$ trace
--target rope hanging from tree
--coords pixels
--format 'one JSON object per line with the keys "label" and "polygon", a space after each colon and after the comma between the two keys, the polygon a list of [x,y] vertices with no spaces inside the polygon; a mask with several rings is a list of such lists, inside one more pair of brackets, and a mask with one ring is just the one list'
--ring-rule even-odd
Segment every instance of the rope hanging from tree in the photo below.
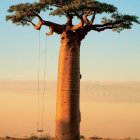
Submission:
{"label": "rope hanging from tree", "polygon": [[[38,43],[39,41],[38,47],[39,45],[38,50],[38,86],[37,90],[38,96],[38,109],[37,124],[37,132],[43,132],[44,130],[44,115],[45,111],[44,113],[45,109],[45,100],[46,84],[46,64],[47,48],[47,40],[46,38],[46,42],[44,54],[44,61],[43,76],[43,87],[41,88],[40,76],[41,72],[41,40],[40,31],[39,29]],[[42,105],[41,103],[40,101],[42,101]],[[41,107],[41,111],[40,109]]]}

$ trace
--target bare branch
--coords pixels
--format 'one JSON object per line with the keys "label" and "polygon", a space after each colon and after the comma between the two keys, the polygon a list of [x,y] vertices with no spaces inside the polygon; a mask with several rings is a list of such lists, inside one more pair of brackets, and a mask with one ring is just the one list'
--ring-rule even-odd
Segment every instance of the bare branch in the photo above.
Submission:
{"label": "bare branch", "polygon": [[95,27],[97,28],[93,28],[91,29],[99,32],[103,31],[107,29],[112,29],[117,27],[106,27],[108,26],[100,28]]}
{"label": "bare branch", "polygon": [[49,27],[50,28],[50,32],[46,34],[48,35],[48,36],[53,34],[53,32],[55,32],[59,34],[61,34],[63,32],[64,28],[64,27],[65,26],[61,25],[48,21],[44,21],[40,15],[34,12],[32,14],[37,17],[39,18],[39,20],[36,26],[33,22],[32,22],[28,20],[28,22],[30,22],[34,27],[34,29],[39,30],[41,29],[42,25],[45,25]]}
{"label": "bare branch", "polygon": [[97,12],[95,11],[93,14],[93,15],[91,19],[91,24],[95,23],[94,22],[95,17]]}
{"label": "bare branch", "polygon": [[54,32],[58,34],[60,34],[64,31],[65,27],[66,26],[62,25],[48,21],[43,21],[42,24],[43,25],[49,26],[50,30],[50,31],[49,35],[52,31],[52,34]]}
{"label": "bare branch", "polygon": [[43,25],[43,21],[39,20],[37,25],[34,26],[34,29],[39,30],[40,30],[42,25]]}
{"label": "bare branch", "polygon": [[98,31],[99,32],[103,31],[107,29],[115,29],[120,27],[117,25],[125,23],[124,22],[124,20],[121,20],[121,21],[107,22],[109,23],[101,24],[96,24],[92,25],[92,30]]}
{"label": "bare branch", "polygon": [[41,27],[43,23],[43,20],[40,15],[34,12],[29,12],[31,13],[28,13],[29,18],[31,16],[35,16],[39,18],[39,20],[37,24],[37,25],[32,22],[33,21],[26,19],[22,19],[24,20],[31,23],[34,27],[34,29],[39,30],[40,30]]}
{"label": "bare branch", "polygon": [[84,24],[83,16],[79,14],[76,14],[77,18],[82,22],[82,27]]}
{"label": "bare branch", "polygon": [[72,26],[72,23],[73,15],[67,14],[66,18],[67,16],[67,21],[65,25],[66,26]]}
{"label": "bare branch", "polygon": [[109,23],[101,24],[97,24],[91,25],[94,27],[92,28],[97,27],[104,27],[109,26],[113,25],[111,26],[115,25],[120,24],[124,22],[124,20],[122,20],[120,21],[108,22]]}
{"label": "bare branch", "polygon": [[50,32],[45,34],[48,36],[52,35],[54,31],[52,27],[50,26],[49,25]]}
{"label": "bare branch", "polygon": [[43,20],[40,15],[34,12],[33,11],[33,15],[38,17],[40,21],[44,21]]}
{"label": "bare branch", "polygon": [[23,20],[28,22],[32,24],[34,26],[36,26],[32,21],[27,19],[23,19]]}
{"label": "bare branch", "polygon": [[80,23],[76,25],[73,25],[70,29],[71,31],[75,31],[83,27],[83,22],[81,20]]}
{"label": "bare branch", "polygon": [[78,15],[76,15],[80,21],[81,22],[76,25],[73,25],[72,23],[73,15],[67,15],[67,21],[65,25],[66,26],[66,30],[76,31],[77,30],[83,27],[84,24],[82,16]]}
{"label": "bare branch", "polygon": [[91,25],[91,23],[87,17],[91,15],[91,13],[92,12],[88,11],[83,15],[83,20],[86,25]]}

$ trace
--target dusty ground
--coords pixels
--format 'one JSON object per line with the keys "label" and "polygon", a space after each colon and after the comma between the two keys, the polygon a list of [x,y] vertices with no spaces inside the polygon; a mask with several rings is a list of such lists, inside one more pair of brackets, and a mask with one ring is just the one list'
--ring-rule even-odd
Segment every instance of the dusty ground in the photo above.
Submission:
{"label": "dusty ground", "polygon": [[[129,138],[131,137],[122,139],[108,138],[100,138],[92,137],[88,137],[90,138],[80,139],[83,140],[140,140],[140,138]],[[0,138],[0,140],[33,140],[35,139],[29,138],[12,138],[8,137],[10,138]],[[54,138],[50,139],[53,140],[54,140]]]}

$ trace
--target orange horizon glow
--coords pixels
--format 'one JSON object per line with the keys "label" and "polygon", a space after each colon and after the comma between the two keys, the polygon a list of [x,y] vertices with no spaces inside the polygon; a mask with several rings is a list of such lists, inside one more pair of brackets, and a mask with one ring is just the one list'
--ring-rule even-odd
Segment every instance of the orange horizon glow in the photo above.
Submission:
{"label": "orange horizon glow", "polygon": [[[110,82],[100,81],[98,82],[88,82],[82,83],[81,90],[81,113],[82,117],[81,128],[81,134],[88,137],[92,136],[111,137],[117,138],[134,137],[140,137],[140,132],[139,134],[140,126],[140,82]],[[0,81],[0,109],[1,113],[0,118],[0,136],[6,136],[23,137],[28,136],[32,134],[37,134],[36,130],[37,112],[37,101],[36,82],[32,82],[22,81],[14,82],[10,81],[8,82]],[[56,82],[47,82],[46,86],[47,90],[45,96],[45,111],[44,130],[45,130],[44,134],[47,133],[54,136],[55,122],[55,116],[56,94]],[[127,94],[128,96],[124,98]]]}

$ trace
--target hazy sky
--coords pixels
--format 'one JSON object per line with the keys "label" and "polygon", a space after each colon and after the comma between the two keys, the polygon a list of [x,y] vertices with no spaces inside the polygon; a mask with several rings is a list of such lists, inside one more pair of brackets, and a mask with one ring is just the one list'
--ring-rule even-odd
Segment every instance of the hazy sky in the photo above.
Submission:
{"label": "hazy sky", "polygon": [[[81,50],[81,72],[83,76],[83,80],[140,80],[140,39],[139,41],[140,33],[140,25],[135,24],[132,30],[128,30],[124,31],[119,34],[110,31],[106,31],[101,33],[92,32],[88,34],[88,35],[84,41],[82,41]],[[21,2],[27,2],[30,0],[16,0],[12,1],[6,0],[1,0],[0,3],[0,65],[0,79],[16,79],[20,80],[29,79],[37,79],[37,60],[38,52],[38,31],[36,31],[31,27],[27,27],[17,26],[9,22],[6,22],[5,19],[6,12],[9,6]],[[57,80],[57,73],[58,57],[60,42],[60,37],[55,34],[47,39],[47,80]],[[139,9],[140,1],[138,0],[103,0],[117,6],[120,12],[128,14],[132,14],[136,15],[140,17],[140,7]],[[41,31],[42,63],[43,61],[43,50],[45,46],[46,38],[45,32],[48,31],[48,27],[43,27]],[[59,19],[55,17],[49,17],[47,14],[42,16],[48,20],[57,22],[64,23],[64,18]]]}
{"label": "hazy sky", "polygon": [[[81,91],[80,107],[81,113],[81,122],[80,126],[81,130],[81,134],[88,137],[91,136],[96,136],[118,138],[125,138],[129,137],[136,138],[140,138],[140,82],[116,82],[97,81],[93,82],[82,82],[80,91]],[[13,137],[19,137],[30,136],[30,134],[40,134],[36,132],[37,125],[36,125],[38,113],[37,114],[38,108],[37,109],[38,103],[38,98],[36,87],[37,89],[37,83],[34,81],[0,81],[0,137],[10,136]],[[56,82],[46,82],[46,90],[44,102],[44,135],[46,132],[52,136],[54,136],[55,129],[55,125],[56,97]],[[40,93],[40,113],[40,119],[42,113],[42,107],[43,103],[42,93]],[[41,124],[41,119],[39,120],[39,124]]]}

